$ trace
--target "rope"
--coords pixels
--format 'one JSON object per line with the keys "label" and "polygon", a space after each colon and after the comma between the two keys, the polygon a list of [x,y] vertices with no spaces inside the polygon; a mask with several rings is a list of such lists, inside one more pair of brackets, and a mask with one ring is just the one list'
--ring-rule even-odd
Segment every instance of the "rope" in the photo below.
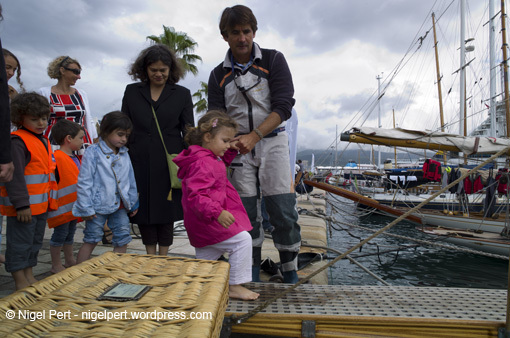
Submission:
{"label": "rope", "polygon": [[[381,260],[380,255],[381,253],[379,249],[379,246],[377,246],[377,255],[378,261],[380,265],[384,265]],[[393,266],[397,260],[399,255],[400,250],[398,248],[395,257],[393,261],[389,266]]]}
{"label": "rope", "polygon": [[374,238],[390,229],[395,225],[425,205],[445,191],[462,181],[471,173],[477,172],[483,166],[510,150],[510,147],[506,147],[495,154],[471,170],[463,174],[457,179],[438,191],[422,202],[409,210],[384,227],[380,229],[373,234],[362,241],[323,266],[319,268],[306,277],[290,287],[266,301],[257,307],[245,314],[239,316],[235,314],[229,317],[227,325],[241,324],[258,313],[263,310],[276,300],[283,297],[301,285],[305,283],[326,269],[330,267]]}

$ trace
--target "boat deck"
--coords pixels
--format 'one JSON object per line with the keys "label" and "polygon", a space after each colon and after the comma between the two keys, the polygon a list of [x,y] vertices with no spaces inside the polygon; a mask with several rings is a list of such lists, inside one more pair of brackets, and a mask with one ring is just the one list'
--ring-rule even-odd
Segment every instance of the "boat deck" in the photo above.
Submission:
{"label": "boat deck", "polygon": [[[369,334],[376,337],[390,333],[392,337],[421,337],[426,336],[443,337],[496,336],[499,329],[504,327],[506,314],[506,290],[485,289],[385,286],[341,286],[304,284],[272,303],[266,308],[244,323],[232,326],[232,332],[295,336],[301,336],[310,326],[314,327],[314,337],[327,336],[344,336]],[[262,294],[259,300],[252,302],[230,300],[225,316],[247,313],[290,286],[279,284],[252,283],[250,288]]]}

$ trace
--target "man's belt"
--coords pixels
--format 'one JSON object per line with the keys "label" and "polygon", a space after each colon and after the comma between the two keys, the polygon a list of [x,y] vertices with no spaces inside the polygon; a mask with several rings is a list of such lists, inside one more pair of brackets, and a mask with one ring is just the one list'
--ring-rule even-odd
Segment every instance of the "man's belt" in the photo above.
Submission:
{"label": "man's belt", "polygon": [[[285,131],[285,126],[284,126],[273,130],[273,131],[265,136],[263,137],[265,138],[269,138],[274,137],[278,135],[278,133]],[[246,135],[246,133],[245,133],[240,133],[235,136]]]}

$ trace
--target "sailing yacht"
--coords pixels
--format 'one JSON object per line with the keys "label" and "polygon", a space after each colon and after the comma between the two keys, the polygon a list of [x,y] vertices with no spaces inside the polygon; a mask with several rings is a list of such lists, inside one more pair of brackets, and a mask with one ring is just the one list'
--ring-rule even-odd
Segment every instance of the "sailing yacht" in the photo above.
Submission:
{"label": "sailing yacht", "polygon": [[[347,142],[393,146],[405,148],[418,148],[465,154],[465,164],[469,155],[483,155],[477,160],[482,161],[492,154],[505,149],[505,157],[510,155],[510,140],[506,137],[509,133],[506,121],[509,114],[508,100],[503,99],[500,103],[496,103],[497,94],[494,88],[494,71],[497,67],[493,65],[494,58],[491,54],[491,87],[489,97],[483,104],[489,108],[490,114],[488,119],[484,121],[467,136],[467,130],[465,70],[474,59],[466,63],[465,52],[465,39],[463,35],[463,24],[461,24],[461,65],[458,71],[460,75],[460,103],[458,124],[460,133],[445,132],[442,123],[440,131],[419,131],[400,128],[388,129],[364,127],[355,127],[342,134],[340,139]],[[423,208],[413,214],[419,221],[421,231],[438,236],[444,236],[448,241],[508,257],[510,251],[508,197],[508,193],[486,197],[486,191],[470,198],[478,198],[481,206],[492,201],[497,203],[499,208],[497,212],[488,213],[483,211],[475,212],[466,208],[455,211],[450,206],[437,210]],[[414,202],[407,194],[402,194],[399,206],[395,202],[397,195],[386,197],[389,206],[394,209],[408,210],[413,203],[418,204],[420,199],[424,200],[431,195],[413,196]],[[452,205],[446,195],[437,197],[431,205]],[[492,6],[489,14],[490,32],[494,33],[494,23],[495,17]],[[508,98],[508,83],[503,82],[502,86],[506,89],[503,98]],[[506,63],[507,57],[503,54],[503,71],[507,71]],[[474,204],[473,200],[458,199],[466,201],[466,205]],[[374,198],[378,204],[385,204],[380,198]],[[462,13],[465,0],[460,0]],[[506,52],[505,36],[503,35],[504,52]],[[500,15],[505,18],[504,7]],[[438,73],[438,86],[442,80]],[[357,200],[358,203],[365,204],[365,200]],[[495,161],[498,166],[505,162]],[[369,203],[371,208],[376,206]],[[504,19],[501,25],[505,25]]]}

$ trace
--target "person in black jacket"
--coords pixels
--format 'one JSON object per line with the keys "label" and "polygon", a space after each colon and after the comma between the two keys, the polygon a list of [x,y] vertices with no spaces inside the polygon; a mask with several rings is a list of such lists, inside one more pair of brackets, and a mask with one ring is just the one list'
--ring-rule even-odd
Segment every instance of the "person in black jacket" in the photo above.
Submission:
{"label": "person in black jacket", "polygon": [[[10,136],[11,128],[11,124],[7,78],[4,59],[2,56],[0,59],[0,182],[8,182],[12,180],[14,169],[11,152],[11,140]],[[2,8],[0,4],[0,20],[3,20],[2,13]],[[0,50],[2,47],[0,39]]]}
{"label": "person in black jacket", "polygon": [[194,126],[193,107],[190,91],[186,88],[176,84],[182,75],[182,70],[174,53],[167,46],[156,44],[144,49],[132,65],[129,73],[133,79],[141,81],[127,86],[123,97],[121,111],[129,116],[133,123],[133,129],[129,139],[128,148],[135,174],[137,186],[140,196],[140,205],[137,215],[131,219],[133,223],[138,224],[144,245],[148,254],[167,255],[170,246],[173,242],[173,223],[183,219],[181,200],[182,192],[178,189],[172,189],[172,201],[167,200],[171,185],[165,151],[153,116],[152,107],[156,114],[167,150],[169,154],[178,154],[186,147],[183,138],[187,125]]}

